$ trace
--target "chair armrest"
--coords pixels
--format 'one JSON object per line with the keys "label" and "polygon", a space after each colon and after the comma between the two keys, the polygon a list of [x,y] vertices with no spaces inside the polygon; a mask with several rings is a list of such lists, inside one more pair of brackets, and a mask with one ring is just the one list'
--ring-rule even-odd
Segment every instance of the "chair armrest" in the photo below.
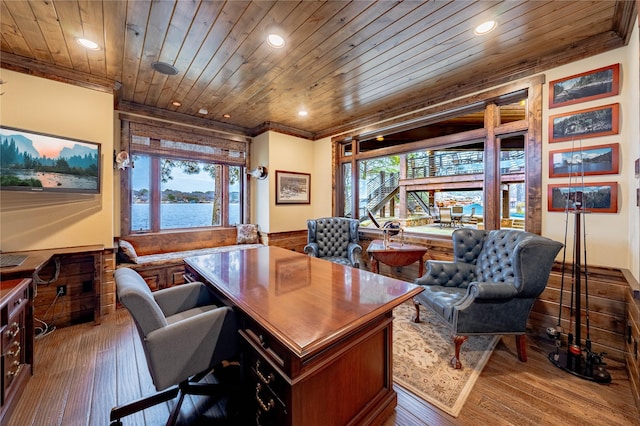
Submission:
{"label": "chair armrest", "polygon": [[468,291],[468,295],[476,299],[510,299],[514,297],[519,293],[513,282],[492,282],[488,283],[484,282],[474,282],[469,285]]}
{"label": "chair armrest", "polygon": [[421,277],[415,280],[414,283],[420,285],[436,285],[448,287],[457,287],[466,288],[475,278],[474,269],[475,271],[475,265],[459,262],[436,261],[430,260],[426,262],[427,272]]}
{"label": "chair armrest", "polygon": [[238,349],[237,321],[233,310],[229,307],[221,307],[210,311],[204,312],[153,331],[146,337],[145,342],[151,371],[156,372],[153,378],[155,386],[160,390],[178,383],[189,377],[209,369],[214,365],[225,359],[232,359],[237,355]]}
{"label": "chair armrest", "polygon": [[206,285],[200,282],[191,282],[153,292],[154,298],[166,316],[170,316],[183,311],[199,306],[214,304],[219,304],[219,301],[214,297],[213,292],[206,287]]}
{"label": "chair armrest", "polygon": [[304,248],[304,252],[309,255],[314,257],[318,257],[319,255],[319,248],[317,243],[308,243]]}
{"label": "chair armrest", "polygon": [[359,245],[355,243],[349,243],[347,247],[347,256],[349,260],[354,267],[359,268],[359,263],[362,252],[362,247]]}

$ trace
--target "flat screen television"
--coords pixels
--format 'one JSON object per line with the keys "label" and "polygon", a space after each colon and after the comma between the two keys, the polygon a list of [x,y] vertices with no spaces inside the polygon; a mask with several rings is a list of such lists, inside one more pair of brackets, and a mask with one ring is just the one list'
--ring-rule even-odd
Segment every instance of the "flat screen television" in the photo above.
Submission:
{"label": "flat screen television", "polygon": [[4,126],[0,126],[0,190],[43,192],[62,192],[96,194],[100,193],[101,160],[101,144],[17,129]]}

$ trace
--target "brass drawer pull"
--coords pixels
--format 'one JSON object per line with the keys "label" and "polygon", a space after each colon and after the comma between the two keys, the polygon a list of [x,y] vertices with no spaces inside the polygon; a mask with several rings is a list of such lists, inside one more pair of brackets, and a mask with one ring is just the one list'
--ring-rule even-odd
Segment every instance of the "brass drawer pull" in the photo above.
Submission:
{"label": "brass drawer pull", "polygon": [[22,298],[19,298],[14,301],[14,306],[19,305],[21,304],[23,300]]}
{"label": "brass drawer pull", "polygon": [[269,348],[268,347],[266,340],[262,334],[261,333],[258,337],[260,345],[265,349]]}
{"label": "brass drawer pull", "polygon": [[261,384],[257,382],[256,389],[256,399],[261,409],[265,412],[271,411],[269,410],[273,408],[274,408],[275,404],[274,400],[272,398],[265,404],[261,399],[259,394],[262,388]]}
{"label": "brass drawer pull", "polygon": [[14,361],[11,366],[17,368],[13,371],[9,371],[6,373],[7,377],[11,378],[16,376],[20,371],[22,367],[22,366],[19,361]]}
{"label": "brass drawer pull", "polygon": [[13,322],[10,327],[14,329],[12,330],[10,329],[6,331],[6,334],[9,339],[11,339],[18,335],[20,331],[20,324],[16,322]]}
{"label": "brass drawer pull", "polygon": [[257,359],[255,366],[256,375],[258,376],[263,383],[268,385],[270,383],[274,380],[275,380],[275,376],[272,372],[266,375],[266,377],[259,369],[261,364],[259,359],[258,361]]}
{"label": "brass drawer pull", "polygon": [[20,343],[18,341],[14,341],[11,346],[17,348],[12,350],[13,349],[8,350],[7,355],[11,357],[15,357],[19,355],[21,351]]}

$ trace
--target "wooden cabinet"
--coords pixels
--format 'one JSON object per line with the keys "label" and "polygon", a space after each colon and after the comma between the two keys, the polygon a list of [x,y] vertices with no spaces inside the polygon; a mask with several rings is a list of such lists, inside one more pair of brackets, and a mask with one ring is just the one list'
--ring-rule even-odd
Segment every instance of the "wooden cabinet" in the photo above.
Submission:
{"label": "wooden cabinet", "polygon": [[185,282],[184,277],[185,269],[183,261],[180,258],[179,263],[157,266],[131,265],[132,269],[136,270],[144,279],[147,283],[150,289],[154,291],[182,284]]}
{"label": "wooden cabinet", "polygon": [[0,370],[2,371],[0,401],[0,424],[4,424],[32,373],[33,359],[33,323],[31,279],[1,281],[0,314],[1,353]]}

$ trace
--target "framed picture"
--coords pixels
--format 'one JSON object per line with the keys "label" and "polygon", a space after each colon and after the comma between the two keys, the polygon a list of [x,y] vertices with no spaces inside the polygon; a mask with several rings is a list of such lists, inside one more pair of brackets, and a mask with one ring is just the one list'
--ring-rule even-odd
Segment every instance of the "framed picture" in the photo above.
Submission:
{"label": "framed picture", "polygon": [[573,149],[567,149],[552,151],[549,154],[549,178],[573,176],[615,174],[619,173],[619,144],[615,144],[599,145],[587,147],[583,147],[577,150]]}
{"label": "framed picture", "polygon": [[549,108],[551,108],[579,103],[616,95],[619,93],[619,74],[620,64],[616,64],[593,70],[549,82]]}
{"label": "framed picture", "polygon": [[96,194],[100,193],[101,162],[101,145],[97,143],[8,127],[0,126],[0,190],[43,192],[79,193]]}
{"label": "framed picture", "polygon": [[549,142],[558,142],[584,138],[588,138],[616,134],[619,132],[619,105],[618,103],[561,114],[549,116]]}
{"label": "framed picture", "polygon": [[618,209],[618,184],[615,182],[597,182],[593,183],[588,183],[571,185],[567,184],[548,184],[548,211],[569,211],[583,209],[590,212],[599,213],[617,213]]}
{"label": "framed picture", "polygon": [[276,204],[310,204],[310,174],[306,173],[302,173],[276,170]]}

